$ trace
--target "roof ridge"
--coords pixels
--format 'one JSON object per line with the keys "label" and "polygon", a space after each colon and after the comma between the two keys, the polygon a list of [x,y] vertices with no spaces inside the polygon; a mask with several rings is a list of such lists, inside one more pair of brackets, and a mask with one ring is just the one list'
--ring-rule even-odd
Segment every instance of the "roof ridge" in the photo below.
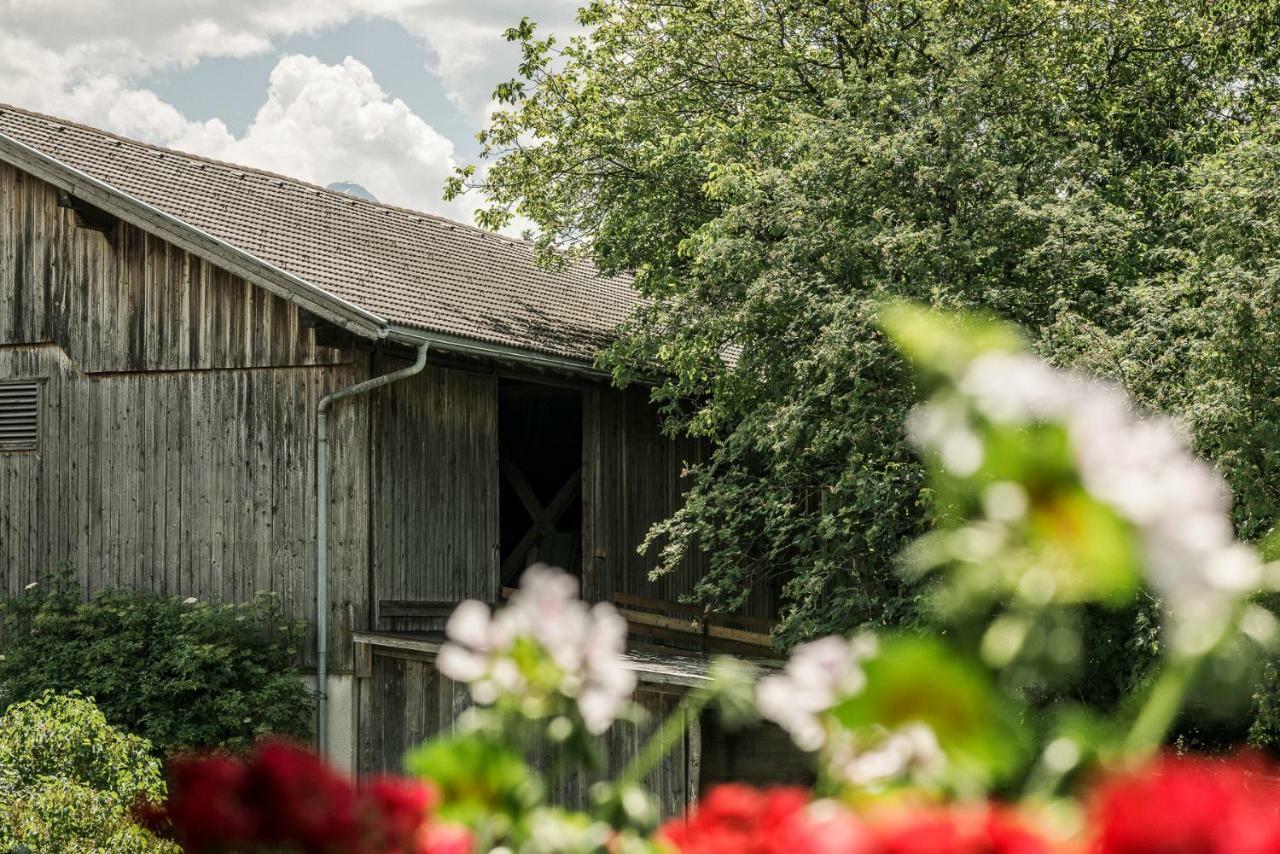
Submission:
{"label": "roof ridge", "polygon": [[[303,188],[312,189],[347,202],[432,220],[449,227],[458,228],[472,232],[482,238],[492,238],[510,244],[535,250],[534,242],[520,238],[515,238],[428,212],[382,202],[365,199],[280,173],[197,154],[142,141],[93,126],[10,104],[0,101],[0,115],[7,111],[102,135],[131,145],[220,167],[254,174],[263,177],[286,181]],[[586,258],[577,260],[587,263],[599,277],[599,270]]]}

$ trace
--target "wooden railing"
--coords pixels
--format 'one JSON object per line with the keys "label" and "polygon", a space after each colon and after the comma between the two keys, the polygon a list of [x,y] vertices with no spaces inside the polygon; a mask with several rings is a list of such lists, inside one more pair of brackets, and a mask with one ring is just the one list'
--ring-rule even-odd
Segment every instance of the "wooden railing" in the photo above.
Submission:
{"label": "wooden railing", "polygon": [[[654,598],[619,592],[610,597],[620,615],[627,621],[630,634],[663,642],[675,642],[687,647],[692,645],[704,650],[726,647],[740,648],[759,654],[772,648],[770,633],[777,622],[765,618],[720,614],[694,606]],[[425,601],[381,600],[378,606],[379,618],[447,618],[459,603],[451,601]],[[515,592],[515,588],[503,587],[500,598],[505,601]]]}
{"label": "wooden railing", "polygon": [[772,645],[770,633],[775,624],[772,620],[710,612],[703,608],[632,594],[618,592],[613,595],[612,600],[619,612],[627,620],[630,633],[666,640],[701,641],[703,647],[730,645],[756,648],[757,652],[768,650]]}

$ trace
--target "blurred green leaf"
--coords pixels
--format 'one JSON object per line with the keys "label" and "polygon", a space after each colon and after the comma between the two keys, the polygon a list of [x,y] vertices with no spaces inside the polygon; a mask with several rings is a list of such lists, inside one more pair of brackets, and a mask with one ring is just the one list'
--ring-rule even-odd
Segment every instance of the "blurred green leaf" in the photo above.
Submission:
{"label": "blurred green leaf", "polygon": [[883,639],[878,653],[863,665],[867,681],[863,691],[839,704],[833,712],[837,720],[855,733],[881,727],[890,730],[916,723],[930,727],[960,783],[973,781],[983,785],[1010,777],[1026,757],[1027,738],[1006,701],[997,694],[985,669],[957,653],[935,637],[903,635]]}
{"label": "blurred green leaf", "polygon": [[882,327],[912,364],[928,376],[955,377],[977,356],[987,351],[1003,351],[1014,352],[1027,349],[1025,340],[1013,326],[976,313],[940,313],[914,302],[894,299],[883,306],[879,319]]}
{"label": "blurred green leaf", "polygon": [[1280,526],[1275,526],[1259,541],[1257,547],[1260,555],[1263,560],[1268,562],[1280,560]]}
{"label": "blurred green leaf", "polygon": [[486,820],[503,819],[508,825],[540,801],[541,782],[521,756],[505,743],[482,732],[439,736],[424,743],[405,758],[405,766],[410,774],[433,783],[441,792],[440,814],[444,819],[475,826]]}
{"label": "blurred green leaf", "polygon": [[[1033,555],[1027,567],[1027,574],[1042,573],[1052,600],[1069,602],[1099,601],[1111,604],[1122,604],[1130,600],[1139,588],[1141,574],[1137,542],[1132,527],[1113,510],[1077,486],[1041,500],[1033,499],[1027,521],[1028,542]],[[1025,574],[1018,584],[1025,587],[1029,578]]]}

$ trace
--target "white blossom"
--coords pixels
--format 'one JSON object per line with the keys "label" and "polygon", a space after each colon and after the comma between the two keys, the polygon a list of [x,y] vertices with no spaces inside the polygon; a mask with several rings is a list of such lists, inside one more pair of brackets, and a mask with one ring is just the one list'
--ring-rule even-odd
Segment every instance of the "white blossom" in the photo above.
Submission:
{"label": "white blossom", "polygon": [[858,746],[852,735],[834,751],[830,763],[833,773],[845,782],[862,787],[871,787],[907,777],[921,778],[939,775],[945,766],[945,756],[932,729],[923,723],[914,722],[889,732],[872,744]]}
{"label": "white blossom", "polygon": [[757,687],[757,706],[761,715],[777,724],[790,734],[797,746],[804,750],[817,751],[827,744],[830,728],[827,713],[844,698],[856,695],[866,684],[861,662],[875,654],[877,644],[873,635],[865,634],[850,639],[832,635],[797,646],[781,673],[764,678]]}
{"label": "white blossom", "polygon": [[578,598],[577,580],[560,571],[539,564],[526,571],[519,589],[504,609],[492,614],[487,605],[472,600],[460,604],[445,627],[448,639],[437,659],[437,668],[447,677],[469,685],[476,703],[490,705],[504,695],[518,696],[529,689],[525,675],[510,654],[519,638],[531,639],[555,665],[560,675],[556,691],[575,700],[586,728],[596,735],[606,730],[627,703],[635,687],[635,674],[623,662],[627,627],[625,621],[608,602],[589,606]]}
{"label": "white blossom", "polygon": [[867,683],[862,663],[876,654],[878,646],[875,636],[865,633],[852,638],[829,636],[798,646],[782,671],[761,681],[757,688],[757,706],[762,716],[783,728],[801,750],[821,752],[823,763],[832,777],[860,787],[873,786],[908,776],[937,775],[946,761],[932,729],[921,722],[909,722],[891,731],[850,732],[831,713],[843,701],[862,693]]}
{"label": "white blossom", "polygon": [[[1211,465],[1193,455],[1183,434],[1169,419],[1139,417],[1127,395],[1119,387],[1053,368],[1030,354],[991,352],[972,361],[958,387],[977,412],[993,422],[1014,425],[1057,421],[1065,426],[1083,485],[1094,497],[1110,506],[1137,529],[1148,579],[1182,627],[1221,619],[1232,601],[1260,585],[1261,565],[1254,551],[1236,541],[1229,517],[1231,498],[1223,478]],[[969,446],[974,431],[963,402],[953,399],[929,403],[914,412],[908,426],[913,441],[938,453],[944,464],[961,476],[973,473],[982,463],[970,454],[957,467],[950,462],[955,445]],[[1019,506],[1013,491],[1002,490],[983,498],[990,519],[1008,522]]]}

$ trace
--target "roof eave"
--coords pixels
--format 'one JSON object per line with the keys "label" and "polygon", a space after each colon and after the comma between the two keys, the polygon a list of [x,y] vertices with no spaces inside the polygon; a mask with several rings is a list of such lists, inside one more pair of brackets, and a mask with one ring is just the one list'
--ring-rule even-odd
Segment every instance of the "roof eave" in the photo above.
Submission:
{"label": "roof eave", "polygon": [[512,362],[530,367],[557,370],[595,379],[611,378],[611,372],[597,367],[592,360],[560,356],[438,332],[391,323],[387,328],[387,339],[415,347],[427,342],[433,349],[469,356]]}
{"label": "roof eave", "polygon": [[121,219],[161,238],[265,289],[344,329],[365,338],[376,340],[386,337],[389,328],[386,320],[228,243],[147,203],[4,134],[0,134],[0,159]]}

